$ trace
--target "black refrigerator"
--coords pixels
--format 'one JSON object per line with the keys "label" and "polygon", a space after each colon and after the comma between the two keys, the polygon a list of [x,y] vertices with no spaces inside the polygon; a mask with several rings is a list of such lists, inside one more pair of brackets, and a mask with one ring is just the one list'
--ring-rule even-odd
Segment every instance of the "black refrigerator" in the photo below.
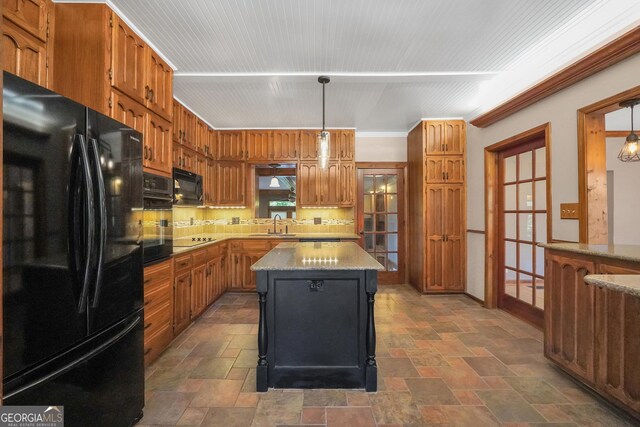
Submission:
{"label": "black refrigerator", "polygon": [[3,94],[3,299],[4,344],[3,387],[5,405],[63,405],[67,426],[130,426],[141,417],[144,399],[143,336],[142,156],[142,134],[114,120],[60,95],[5,72]]}

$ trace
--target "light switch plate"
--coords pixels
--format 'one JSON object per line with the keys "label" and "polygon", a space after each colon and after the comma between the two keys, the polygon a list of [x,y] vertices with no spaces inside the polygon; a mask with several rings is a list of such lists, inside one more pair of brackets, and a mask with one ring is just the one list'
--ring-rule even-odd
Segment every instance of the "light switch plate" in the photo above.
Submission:
{"label": "light switch plate", "polygon": [[232,224],[234,225],[238,225],[240,222],[240,218],[238,217],[232,217]]}
{"label": "light switch plate", "polygon": [[561,213],[561,219],[570,219],[579,220],[579,203],[560,203]]}

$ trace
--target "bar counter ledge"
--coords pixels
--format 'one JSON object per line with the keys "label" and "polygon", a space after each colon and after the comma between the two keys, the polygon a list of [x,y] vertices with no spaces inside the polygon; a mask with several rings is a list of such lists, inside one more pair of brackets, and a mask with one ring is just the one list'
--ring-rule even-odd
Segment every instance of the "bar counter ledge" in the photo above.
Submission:
{"label": "bar counter ledge", "polygon": [[280,244],[251,267],[256,273],[260,312],[258,338],[257,391],[264,392],[271,388],[333,388],[364,389],[371,392],[377,390],[377,368],[375,355],[376,339],[374,315],[374,304],[377,287],[377,272],[383,270],[383,266],[354,242],[287,242]]}

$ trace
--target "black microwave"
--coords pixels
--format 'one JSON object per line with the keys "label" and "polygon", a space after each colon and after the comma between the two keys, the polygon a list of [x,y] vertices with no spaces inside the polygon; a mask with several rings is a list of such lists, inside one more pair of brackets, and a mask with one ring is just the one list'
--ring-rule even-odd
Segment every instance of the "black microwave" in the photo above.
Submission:
{"label": "black microwave", "polygon": [[174,204],[178,205],[193,206],[200,206],[204,204],[203,195],[203,180],[202,176],[185,170],[175,168],[173,169],[174,191]]}

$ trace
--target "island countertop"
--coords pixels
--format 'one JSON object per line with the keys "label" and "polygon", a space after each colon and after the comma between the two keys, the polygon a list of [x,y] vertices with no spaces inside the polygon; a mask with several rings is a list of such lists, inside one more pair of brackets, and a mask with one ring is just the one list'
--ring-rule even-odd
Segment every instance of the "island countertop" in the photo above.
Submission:
{"label": "island countertop", "polygon": [[601,245],[593,244],[571,243],[546,243],[538,245],[546,249],[565,251],[585,255],[615,259],[623,261],[640,262],[640,245]]}
{"label": "island countertop", "polygon": [[286,270],[370,270],[383,271],[384,267],[358,245],[352,242],[285,242],[280,244],[251,266],[251,271]]}

